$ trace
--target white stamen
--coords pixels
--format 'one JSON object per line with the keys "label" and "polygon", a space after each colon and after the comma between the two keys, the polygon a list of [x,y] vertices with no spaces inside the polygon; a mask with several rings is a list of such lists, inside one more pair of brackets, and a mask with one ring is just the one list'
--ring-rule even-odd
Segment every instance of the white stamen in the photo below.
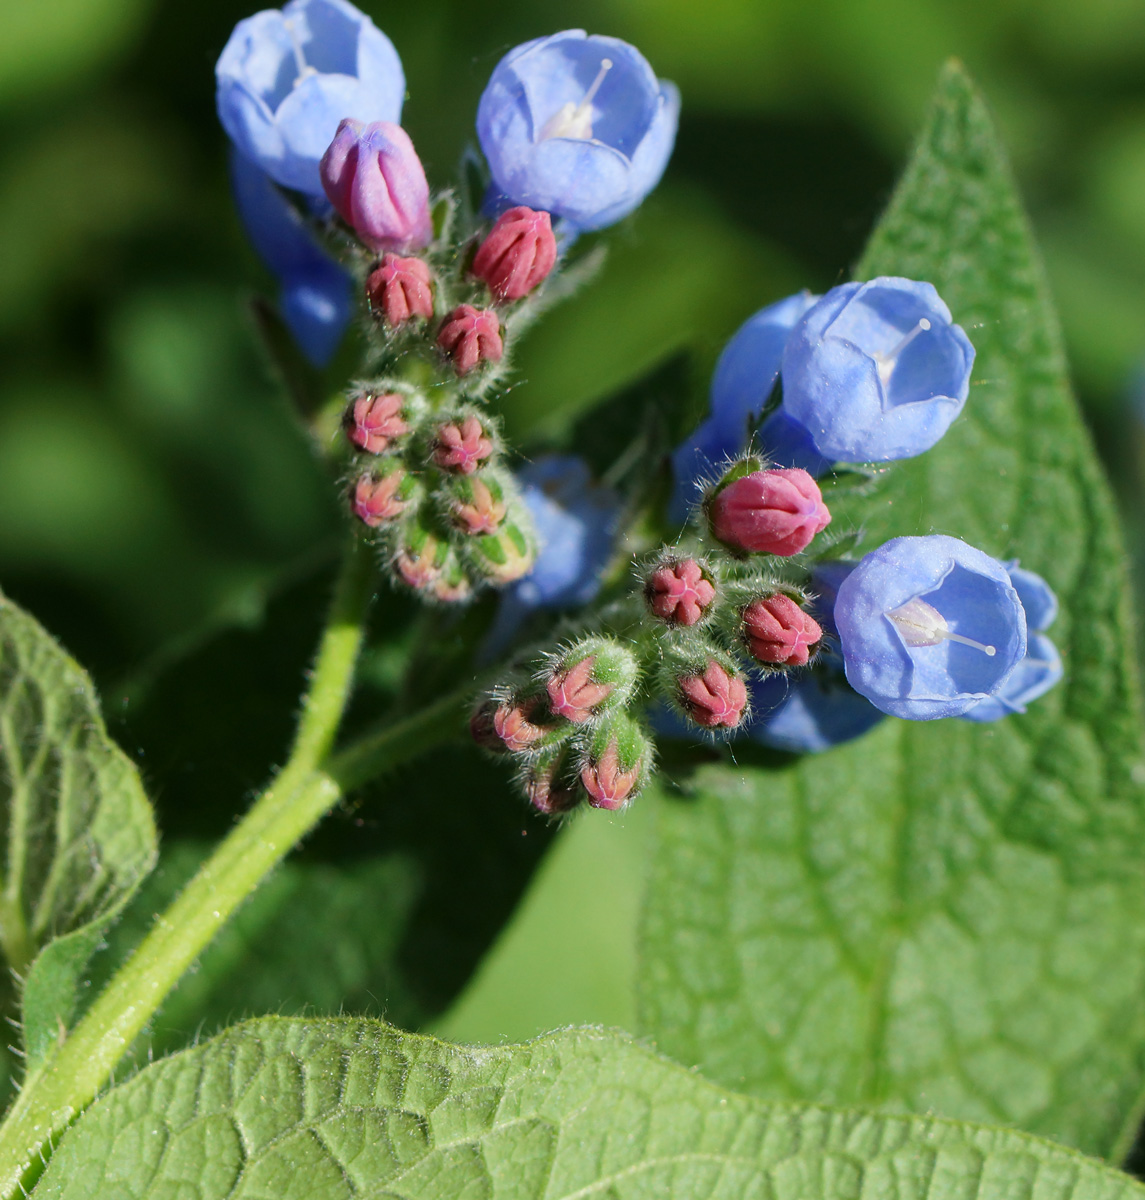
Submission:
{"label": "white stamen", "polygon": [[921,318],[918,322],[890,351],[873,354],[879,377],[885,388],[900,355],[912,341],[921,333],[931,330],[931,322],[926,318]]}
{"label": "white stamen", "polygon": [[295,85],[308,75],[317,73],[315,68],[307,64],[301,43],[296,33],[293,20],[286,17],[285,24],[291,41],[297,72]]}
{"label": "white stamen", "polygon": [[564,104],[558,112],[545,123],[540,134],[540,140],[556,137],[572,138],[586,140],[593,138],[592,122],[594,111],[592,102],[613,64],[610,59],[604,58],[602,62],[598,74],[578,105],[570,101]]}
{"label": "white stamen", "polygon": [[918,597],[885,614],[897,627],[901,637],[908,647],[934,646],[948,640],[977,649],[992,657],[996,655],[996,647],[982,643],[951,631],[944,617],[935,608]]}

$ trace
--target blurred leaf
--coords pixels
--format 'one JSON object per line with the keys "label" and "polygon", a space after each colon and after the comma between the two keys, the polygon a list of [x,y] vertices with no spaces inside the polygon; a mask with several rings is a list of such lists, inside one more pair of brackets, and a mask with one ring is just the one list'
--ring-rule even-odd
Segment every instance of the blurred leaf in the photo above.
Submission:
{"label": "blurred leaf", "polygon": [[0,893],[0,943],[9,969],[23,979],[23,1033],[28,1068],[36,1066],[71,1020],[86,964],[109,923],[121,911],[155,861],[156,833],[149,803],[132,764],[106,735],[95,694],[85,673],[31,617],[0,596],[0,793],[5,809],[5,865]]}
{"label": "blurred leaf", "polygon": [[49,4],[31,4],[16,0],[0,0],[0,25],[5,31],[0,43],[0,104],[57,87],[74,88],[77,75],[89,73],[123,50],[139,32],[153,0],[54,0]]}
{"label": "blurred leaf", "polygon": [[524,338],[515,359],[519,381],[501,403],[515,439],[552,437],[604,398],[631,385],[680,351],[694,346],[711,354],[755,308],[798,289],[793,270],[776,251],[732,226],[695,195],[666,188],[643,205],[637,216],[612,237],[605,266],[589,287],[561,306]]}
{"label": "blurred leaf", "polygon": [[623,813],[584,812],[561,828],[552,847],[511,918],[470,984],[444,1018],[433,1024],[433,1033],[452,1041],[493,1044],[530,1039],[547,1030],[583,1022],[631,1029],[635,1023],[636,930],[647,859],[652,805],[644,801]]}
{"label": "blurred leaf", "polygon": [[[181,161],[170,133],[129,113],[85,110],[36,130],[36,137],[19,143],[3,156],[0,177],[0,328],[25,324],[35,317],[48,297],[81,279],[104,291],[104,254],[114,240],[143,229],[184,201]],[[28,11],[45,14],[53,9],[32,5]]]}
{"label": "blurred leaf", "polygon": [[1141,1200],[1142,1185],[1101,1163],[1020,1133],[924,1119],[761,1103],[720,1090],[619,1035],[593,1030],[567,1030],[523,1046],[467,1050],[363,1020],[304,1021],[266,1018],[231,1030],[219,1039],[148,1068],[97,1102],[68,1133],[33,1194],[36,1200],[86,1200],[95,1195],[138,1200],[194,1195],[199,1200],[247,1197],[347,1199],[356,1195],[414,1200],[572,1200],[598,1195],[623,1200],[729,1200],[772,1195],[780,1200],[853,1200],[859,1194],[915,1200],[1007,1200],[1049,1192],[1060,1200]]}
{"label": "blurred leaf", "polygon": [[866,522],[869,546],[899,534],[947,532],[1045,574],[1064,604],[1053,633],[1066,661],[1066,682],[1022,715],[985,727],[955,720],[913,723],[890,720],[858,743],[795,761],[734,748],[740,766],[702,768],[691,782],[691,798],[666,805],[645,914],[640,999],[643,1027],[669,1054],[764,1097],[884,1105],[1014,1123],[1102,1154],[1124,1153],[1140,1108],[1145,1027],[1145,942],[1141,720],[1122,550],[1108,492],[1068,390],[1057,325],[1019,201],[982,102],[958,67],[949,67],[913,161],[858,270],[861,278],[886,273],[933,281],[979,349],[966,413],[933,451],[883,472],[872,496],[834,513],[841,528]]}

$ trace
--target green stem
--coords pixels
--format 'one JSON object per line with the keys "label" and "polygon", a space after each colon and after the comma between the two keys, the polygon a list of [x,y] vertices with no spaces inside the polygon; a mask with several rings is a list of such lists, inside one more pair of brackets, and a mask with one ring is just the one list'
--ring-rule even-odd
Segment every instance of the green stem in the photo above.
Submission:
{"label": "green stem", "polygon": [[449,718],[473,691],[469,686],[414,715],[367,736],[322,766],[333,744],[351,686],[369,600],[372,572],[366,551],[355,546],[348,555],[318,651],[291,756],[274,781],[163,915],[56,1052],[28,1075],[19,1096],[0,1128],[0,1196],[8,1200],[40,1170],[55,1138],[106,1084],[111,1072],[189,966],[200,955],[226,921],[294,845],[338,802],[345,790],[454,735],[459,725]]}

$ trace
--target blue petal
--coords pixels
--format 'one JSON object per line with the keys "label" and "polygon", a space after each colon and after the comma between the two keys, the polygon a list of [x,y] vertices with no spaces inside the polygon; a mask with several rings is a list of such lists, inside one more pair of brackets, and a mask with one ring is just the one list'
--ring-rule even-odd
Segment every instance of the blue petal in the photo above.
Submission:
{"label": "blue petal", "polygon": [[283,318],[308,360],[316,366],[325,366],[335,353],[352,315],[352,303],[349,277],[332,263],[328,270],[291,278],[284,282],[281,300]]}
{"label": "blue petal", "polygon": [[1017,592],[1026,614],[1027,625],[1030,630],[1043,631],[1053,623],[1058,613],[1058,598],[1045,580],[1035,572],[1021,568],[1017,560],[1013,560],[1005,564],[1012,584]]}
{"label": "blue petal", "polygon": [[997,695],[983,699],[962,714],[962,718],[979,722],[990,722],[1014,713],[1026,712],[1026,706],[1056,685],[1063,677],[1063,666],[1059,653],[1051,640],[1042,633],[1032,633],[1029,637],[1027,654],[1018,664]]}
{"label": "blue petal", "polygon": [[282,315],[308,358],[317,366],[324,365],[333,354],[351,317],[351,277],[316,242],[304,222],[267,175],[232,147],[230,162],[232,186],[241,221],[257,253],[283,284]]}
{"label": "blue petal", "polygon": [[749,422],[757,420],[779,376],[785,344],[792,330],[816,299],[809,291],[803,291],[763,308],[747,320],[736,332],[721,353],[713,375],[710,392],[712,417],[719,431],[738,452],[746,446]]}
{"label": "blue petal", "polygon": [[[847,679],[856,690],[884,712],[909,719],[923,720],[960,715],[985,696],[997,694],[1026,650],[1026,623],[1022,606],[1002,564],[960,540],[940,535],[895,538],[865,557],[839,587],[834,613],[845,662]],[[995,655],[947,640],[933,646],[908,646],[888,613],[917,597],[934,607],[947,621],[952,632],[995,646]]]}
{"label": "blue petal", "polygon": [[594,483],[586,462],[575,456],[552,455],[543,457],[518,472],[523,497],[533,517],[541,547],[533,571],[510,588],[516,599],[527,607],[563,607],[586,604],[599,593],[602,572],[611,557],[620,514],[620,498],[610,489]]}
{"label": "blue petal", "polygon": [[821,669],[794,675],[771,675],[752,684],[753,717],[745,733],[750,739],[768,747],[795,753],[817,753],[860,736],[883,720],[883,714],[852,689],[841,676]]}
{"label": "blue petal", "polygon": [[[864,284],[850,283],[831,290],[805,314],[787,342],[783,363],[784,409],[809,431],[823,457],[844,461],[887,461],[921,454],[941,438],[966,402],[974,349],[931,284],[883,276]],[[881,356],[888,356],[900,346],[885,384],[877,368]],[[929,321],[929,328],[904,342],[921,320]]]}

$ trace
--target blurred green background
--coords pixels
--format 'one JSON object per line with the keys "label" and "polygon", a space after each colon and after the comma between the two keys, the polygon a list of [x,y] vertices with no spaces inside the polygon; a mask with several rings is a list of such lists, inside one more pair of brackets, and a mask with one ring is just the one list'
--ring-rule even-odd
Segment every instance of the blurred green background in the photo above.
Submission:
{"label": "blurred green background", "polygon": [[[242,0],[0,0],[0,588],[34,611],[96,675],[114,732],[138,759],[174,848],[166,868],[173,879],[192,866],[198,839],[219,836],[277,755],[282,755],[340,527],[336,500],[263,357],[250,315],[250,298],[274,286],[246,245],[230,206],[223,139],[214,115],[213,65],[236,20],[250,14]],[[680,84],[685,104],[669,174],[650,202],[612,236],[612,253],[601,279],[530,334],[519,358],[521,380],[504,401],[512,433],[534,444],[560,436],[594,402],[691,350],[708,365],[724,339],[756,308],[804,285],[819,291],[845,278],[905,159],[941,62],[958,55],[984,88],[1000,123],[1046,256],[1080,395],[1123,503],[1132,546],[1140,547],[1137,391],[1145,391],[1145,4],[1141,0],[560,0],[548,3],[461,4],[458,0],[362,5],[393,38],[410,86],[404,120],[436,184],[446,184],[466,144],[482,86],[498,58],[514,43],[579,24],[635,42],[660,74]],[[536,883],[546,890],[531,908],[573,927],[586,895],[595,905],[597,928],[612,930],[571,953],[551,921],[524,912],[485,970],[503,973],[448,1017],[445,1028],[464,1037],[528,1032],[560,1020],[624,1021],[642,833],[574,832]],[[444,767],[436,780],[405,777],[400,800],[428,804],[440,824],[434,867],[410,893],[422,886],[418,953],[405,952],[403,982],[385,995],[360,980],[361,1003],[414,1025],[446,1009],[511,909],[551,835],[527,820],[493,772],[482,785],[503,809],[486,882],[496,897],[447,971],[439,965],[455,950],[434,940],[450,921],[424,900],[424,879],[452,871],[475,816],[441,817],[433,798],[451,788]],[[310,862],[364,857],[415,836],[378,815],[369,798],[307,849]],[[402,655],[378,648],[368,660],[365,712],[394,699]],[[400,598],[383,600],[376,628],[402,637],[414,618]],[[223,1017],[249,1005],[275,1006],[273,990],[229,998]],[[352,340],[325,379],[331,391],[354,369]],[[527,971],[539,945],[550,946],[550,972]],[[507,995],[514,1012],[492,1013],[486,997]]]}

